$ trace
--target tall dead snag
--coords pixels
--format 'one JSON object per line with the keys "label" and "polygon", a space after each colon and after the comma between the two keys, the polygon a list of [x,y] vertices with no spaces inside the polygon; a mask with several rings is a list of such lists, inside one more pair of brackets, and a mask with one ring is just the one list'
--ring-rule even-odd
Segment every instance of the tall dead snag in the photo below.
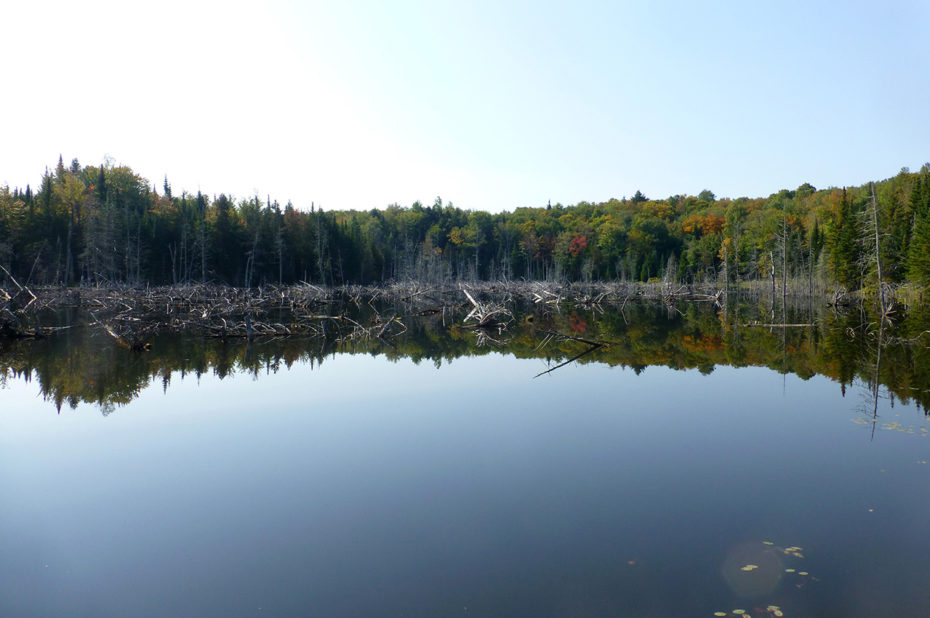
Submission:
{"label": "tall dead snag", "polygon": [[880,306],[880,313],[884,322],[890,309],[887,307],[882,270],[878,214],[878,207],[874,184],[870,182],[871,200],[870,205],[871,213],[871,224],[874,234],[874,258],[876,266],[878,291]]}

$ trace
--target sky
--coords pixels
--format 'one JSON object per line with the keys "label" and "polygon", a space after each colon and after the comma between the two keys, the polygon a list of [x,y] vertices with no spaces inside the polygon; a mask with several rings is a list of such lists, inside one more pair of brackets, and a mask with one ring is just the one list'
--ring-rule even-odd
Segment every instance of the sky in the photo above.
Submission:
{"label": "sky", "polygon": [[174,192],[260,196],[301,208],[366,209],[442,199],[462,208],[496,212],[517,207],[623,198],[639,190],[652,199],[711,190],[719,197],[763,196],[810,181],[816,187],[854,185],[892,176],[905,166],[915,170],[930,159],[929,1],[819,2],[810,1],[684,2],[333,1],[329,2],[28,1],[0,5],[0,185],[37,187],[44,169],[77,158],[82,165],[125,164],[160,188],[166,176]]}

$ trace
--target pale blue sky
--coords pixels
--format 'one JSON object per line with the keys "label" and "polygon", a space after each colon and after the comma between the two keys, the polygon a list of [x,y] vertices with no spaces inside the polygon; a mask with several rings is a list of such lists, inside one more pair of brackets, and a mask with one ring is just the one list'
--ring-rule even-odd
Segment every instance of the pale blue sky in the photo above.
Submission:
{"label": "pale blue sky", "polygon": [[808,181],[819,187],[867,182],[930,161],[929,2],[841,3],[789,2],[407,2],[207,3],[170,0],[156,5],[92,0],[85,2],[33,2],[1,7],[0,65],[7,89],[0,102],[0,183],[37,185],[43,169],[56,163],[58,154],[94,165],[108,155],[160,185],[166,173],[175,191],[264,195],[305,208],[313,201],[327,208],[369,208],[441,197],[465,208],[492,210],[628,196],[639,189],[652,198],[711,189],[719,196],[761,196]]}

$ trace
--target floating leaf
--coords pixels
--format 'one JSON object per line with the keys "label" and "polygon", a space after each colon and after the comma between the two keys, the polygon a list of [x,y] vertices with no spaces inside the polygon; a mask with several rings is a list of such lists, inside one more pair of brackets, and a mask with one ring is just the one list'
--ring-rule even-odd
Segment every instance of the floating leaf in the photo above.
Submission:
{"label": "floating leaf", "polygon": [[774,543],[770,541],[763,541],[763,544],[771,546],[775,544]]}
{"label": "floating leaf", "polygon": [[726,612],[718,611],[719,612],[714,612],[714,616],[720,617],[724,617],[727,615]]}
{"label": "floating leaf", "polygon": [[801,571],[800,573],[799,571],[799,575],[806,576],[809,574],[809,573],[805,571]]}
{"label": "floating leaf", "polygon": [[792,573],[796,572],[795,569],[791,568],[788,568],[784,570],[786,571],[784,572],[788,573]]}
{"label": "floating leaf", "polygon": [[735,609],[731,612],[734,614],[738,615],[742,615],[746,613],[745,610],[741,609]]}
{"label": "floating leaf", "polygon": [[755,569],[760,568],[756,565],[752,564],[748,564],[742,567],[741,566],[741,570],[746,571],[751,571]]}
{"label": "floating leaf", "polygon": [[773,615],[777,617],[781,617],[784,616],[783,612],[780,610],[774,610]]}

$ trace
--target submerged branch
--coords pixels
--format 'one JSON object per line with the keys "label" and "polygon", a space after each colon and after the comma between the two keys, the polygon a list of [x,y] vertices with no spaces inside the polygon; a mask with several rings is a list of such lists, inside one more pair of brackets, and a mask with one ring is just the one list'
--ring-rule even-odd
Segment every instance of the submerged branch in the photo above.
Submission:
{"label": "submerged branch", "polygon": [[563,362],[553,367],[534,376],[534,379],[552,372],[571,363],[576,361],[602,347],[603,347],[603,344],[594,344],[586,350]]}

